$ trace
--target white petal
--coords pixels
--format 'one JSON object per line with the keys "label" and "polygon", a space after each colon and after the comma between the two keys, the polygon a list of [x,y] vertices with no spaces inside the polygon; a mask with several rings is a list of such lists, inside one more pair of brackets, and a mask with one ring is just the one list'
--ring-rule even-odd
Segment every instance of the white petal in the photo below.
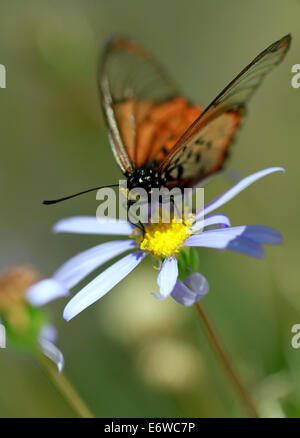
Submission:
{"label": "white petal", "polygon": [[57,233],[61,232],[68,233],[91,234],[121,235],[130,235],[133,230],[133,225],[126,221],[109,218],[99,218],[92,216],[80,216],[76,217],[72,217],[60,220],[59,222],[54,225],[53,231]]}
{"label": "white petal", "polygon": [[80,282],[85,277],[94,270],[109,260],[121,254],[122,253],[135,247],[136,245],[135,241],[131,240],[123,240],[117,241],[107,242],[89,249],[73,257],[66,262],[54,273],[53,278],[65,286],[70,289]]}
{"label": "white petal", "polygon": [[165,298],[171,293],[174,287],[177,280],[178,274],[178,264],[176,258],[172,257],[167,257],[164,261],[159,272],[157,280],[161,296]]}
{"label": "white petal", "polygon": [[248,176],[240,181],[235,185],[231,188],[225,192],[216,199],[207,205],[204,209],[199,212],[199,217],[197,214],[195,219],[197,219],[204,215],[204,216],[228,202],[230,200],[251,184],[269,174],[280,171],[282,172],[286,171],[282,168],[278,167],[271,167],[273,168],[268,168],[260,171]]}
{"label": "white petal", "polygon": [[65,308],[63,316],[68,321],[74,317],[86,308],[102,297],[133,270],[141,261],[146,254],[145,252],[137,251],[126,256],[115,263],[108,268],[86,286],[72,298]]}
{"label": "white petal", "polygon": [[68,296],[69,292],[68,288],[63,285],[52,279],[44,279],[35,284],[27,289],[26,296],[27,301],[33,306],[38,307],[43,305],[55,299],[62,297]]}
{"label": "white petal", "polygon": [[42,337],[39,338],[39,343],[42,353],[55,363],[58,369],[58,372],[61,373],[64,367],[64,357],[61,351],[50,341]]}

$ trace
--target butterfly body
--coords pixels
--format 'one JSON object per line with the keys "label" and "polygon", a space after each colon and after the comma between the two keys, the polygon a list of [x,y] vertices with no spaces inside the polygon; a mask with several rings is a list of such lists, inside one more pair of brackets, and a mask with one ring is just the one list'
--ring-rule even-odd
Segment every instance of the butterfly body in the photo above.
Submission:
{"label": "butterfly body", "polygon": [[154,162],[153,165],[148,166],[135,169],[130,173],[125,173],[127,180],[127,187],[130,191],[135,188],[140,188],[145,189],[147,193],[151,193],[152,188],[160,188],[166,185],[168,180],[165,175],[159,172]]}

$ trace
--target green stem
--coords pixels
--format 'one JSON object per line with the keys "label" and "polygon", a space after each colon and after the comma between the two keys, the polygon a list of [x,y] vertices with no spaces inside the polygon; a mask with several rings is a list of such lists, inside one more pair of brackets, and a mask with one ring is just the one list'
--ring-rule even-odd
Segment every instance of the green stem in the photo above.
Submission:
{"label": "green stem", "polygon": [[55,369],[53,365],[44,356],[40,355],[40,362],[43,368],[47,373],[50,377],[52,381],[63,396],[79,417],[84,418],[94,418],[94,417],[84,402],[78,394],[71,384],[63,374],[59,374]]}
{"label": "green stem", "polygon": [[248,412],[250,417],[259,418],[257,411],[247,391],[233,367],[233,366],[212,324],[212,323],[203,307],[203,305],[196,301],[195,306],[198,314],[203,324],[209,340],[211,345],[223,366],[235,389],[239,396],[241,401]]}

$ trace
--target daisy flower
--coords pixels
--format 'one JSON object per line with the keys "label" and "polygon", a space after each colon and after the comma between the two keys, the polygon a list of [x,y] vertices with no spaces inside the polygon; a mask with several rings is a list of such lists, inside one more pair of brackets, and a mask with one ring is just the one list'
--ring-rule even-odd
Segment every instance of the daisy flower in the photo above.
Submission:
{"label": "daisy flower", "polygon": [[67,296],[70,290],[94,270],[103,264],[125,252],[131,251],[114,263],[78,292],[69,302],[64,310],[64,318],[68,321],[106,294],[140,264],[147,254],[151,254],[160,260],[160,267],[157,279],[160,295],[155,295],[159,300],[170,296],[182,305],[191,305],[203,297],[208,291],[209,287],[205,278],[199,273],[190,274],[183,282],[178,280],[178,256],[184,247],[204,247],[218,249],[227,249],[248,255],[259,259],[264,257],[264,250],[261,244],[279,244],[283,241],[281,234],[276,230],[265,226],[255,225],[231,226],[229,218],[222,214],[209,214],[226,203],[251,184],[267,175],[285,169],[274,167],[259,171],[243,179],[210,203],[188,220],[183,219],[179,222],[173,217],[169,223],[150,223],[144,226],[144,233],[140,232],[136,226],[127,221],[114,219],[83,216],[66,218],[58,222],[54,227],[54,233],[70,233],[127,236],[127,240],[116,240],[100,244],[77,255],[66,262],[53,274],[52,278],[45,279],[34,285],[27,291],[27,298],[34,306],[39,306],[59,297]]}

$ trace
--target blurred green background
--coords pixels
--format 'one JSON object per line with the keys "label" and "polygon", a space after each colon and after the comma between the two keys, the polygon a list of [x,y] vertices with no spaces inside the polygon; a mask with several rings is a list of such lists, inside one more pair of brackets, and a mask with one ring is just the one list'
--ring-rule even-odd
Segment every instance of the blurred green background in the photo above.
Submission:
{"label": "blurred green background", "polygon": [[[269,76],[250,104],[247,119],[234,146],[229,168],[237,169],[243,176],[272,165],[285,166],[286,174],[275,174],[256,184],[223,208],[222,212],[230,215],[233,224],[261,224],[275,227],[284,234],[284,245],[267,248],[266,260],[257,261],[238,254],[200,250],[201,271],[210,282],[211,290],[203,302],[263,417],[300,417],[300,351],[291,348],[291,326],[300,322],[299,273],[299,138],[300,90],[291,88],[291,66],[300,62],[300,0],[266,0],[187,0],[132,0],[88,1],[0,0],[0,62],[7,68],[7,88],[0,91],[1,158],[0,162],[1,230],[1,268],[22,263],[34,266],[45,276],[50,276],[62,262],[76,253],[104,240],[95,236],[52,235],[51,226],[61,218],[74,215],[94,215],[97,204],[93,194],[50,207],[42,206],[41,201],[102,184],[111,184],[119,179],[120,173],[110,150],[100,107],[96,82],[96,66],[100,50],[107,39],[117,33],[131,35],[158,56],[191,99],[205,105],[262,49],[288,32],[293,36],[292,46],[283,64]],[[61,317],[66,300],[59,300],[48,307],[59,330],[59,344],[66,358],[65,373],[97,417],[180,416],[215,417],[245,416],[244,411],[211,350],[193,308],[183,308],[171,300],[156,302],[150,294],[155,288],[155,275],[151,260],[144,263],[101,301],[90,307],[68,324]],[[76,415],[34,359],[27,353],[11,347],[0,351],[0,417],[59,417]],[[206,201],[229,186],[229,180],[221,178],[206,187]]]}

